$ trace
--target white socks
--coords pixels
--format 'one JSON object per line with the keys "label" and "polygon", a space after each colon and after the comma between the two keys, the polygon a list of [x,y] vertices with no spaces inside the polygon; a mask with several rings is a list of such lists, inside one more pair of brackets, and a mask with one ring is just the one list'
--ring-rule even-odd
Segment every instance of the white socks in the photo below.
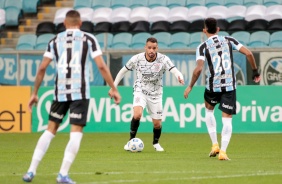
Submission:
{"label": "white socks", "polygon": [[218,143],[217,139],[216,122],[214,114],[214,111],[212,110],[208,110],[206,107],[205,112],[205,117],[207,129],[211,139],[212,143],[213,144],[214,144]]}
{"label": "white socks", "polygon": [[68,175],[68,172],[72,163],[74,160],[78,152],[82,138],[83,135],[82,132],[71,132],[70,135],[70,139],[66,147],[62,164],[60,170],[60,174],[62,174],[64,176]]}
{"label": "white socks", "polygon": [[49,146],[51,141],[55,136],[50,132],[46,130],[41,136],[38,141],[35,149],[34,152],[32,159],[31,164],[28,170],[28,172],[33,172],[34,176],[36,174],[36,170],[38,166],[38,165],[42,159],[46,152]]}
{"label": "white socks", "polygon": [[232,133],[232,118],[224,118],[223,116],[222,120],[223,126],[221,136],[221,150],[225,152],[226,152],[226,150],[230,141]]}

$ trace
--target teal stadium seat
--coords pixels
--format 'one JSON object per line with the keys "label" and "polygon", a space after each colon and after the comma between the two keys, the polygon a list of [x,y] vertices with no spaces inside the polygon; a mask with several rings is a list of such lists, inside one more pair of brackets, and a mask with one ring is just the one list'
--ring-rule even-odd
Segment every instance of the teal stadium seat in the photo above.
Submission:
{"label": "teal stadium seat", "polygon": [[152,36],[157,39],[158,43],[158,47],[160,48],[167,49],[165,48],[169,48],[170,43],[171,35],[169,32],[156,32],[158,33],[154,33]]}
{"label": "teal stadium seat", "polygon": [[219,30],[218,35],[223,36],[230,36],[228,32],[224,31],[220,31]]}
{"label": "teal stadium seat", "polygon": [[7,0],[0,0],[0,9],[4,9],[5,7],[5,1]]}
{"label": "teal stadium seat", "polygon": [[205,6],[205,0],[187,0],[186,5],[186,7],[191,8],[191,7],[200,6]]}
{"label": "teal stadium seat", "polygon": [[262,5],[263,4],[263,0],[244,0],[244,1],[243,5],[247,7],[253,6],[256,5]]}
{"label": "teal stadium seat", "polygon": [[5,3],[5,8],[4,8],[6,12],[6,26],[18,26],[19,24],[19,20],[22,16],[23,15],[22,8],[22,0],[6,0]]}
{"label": "teal stadium seat", "polygon": [[282,0],[264,0],[263,3],[263,5],[267,7],[275,5],[281,5],[282,4]]}
{"label": "teal stadium seat", "polygon": [[74,0],[74,4],[73,7],[74,9],[85,8],[91,8],[92,4],[92,0]]}
{"label": "teal stadium seat", "polygon": [[113,40],[111,46],[112,49],[130,49],[130,47],[132,40],[132,34],[128,33],[118,33],[113,36]]}
{"label": "teal stadium seat", "polygon": [[158,0],[149,0],[148,3],[148,7],[152,9],[153,8],[161,6],[167,6],[167,5],[166,1]]}
{"label": "teal stadium seat", "polygon": [[36,43],[34,47],[35,50],[46,50],[48,44],[51,39],[55,37],[55,34],[51,34],[47,33],[48,34],[43,34],[37,37]]}
{"label": "teal stadium seat", "polygon": [[137,0],[131,0],[130,7],[132,9],[139,7],[147,7],[148,5],[148,0],[141,0],[143,1]]}
{"label": "teal stadium seat", "polygon": [[282,46],[282,31],[278,31],[273,33],[270,35],[270,41],[269,46],[272,47],[277,47],[281,48]]}
{"label": "teal stadium seat", "polygon": [[225,2],[224,6],[228,7],[238,5],[243,5],[244,1],[243,3],[243,0],[225,0]]}
{"label": "teal stadium seat", "polygon": [[190,36],[190,41],[188,46],[190,47],[188,48],[197,48],[199,45],[200,44],[205,40],[204,34],[201,32],[193,32],[195,33],[191,33]]}
{"label": "teal stadium seat", "polygon": [[93,0],[92,2],[92,6],[91,7],[95,10],[99,8],[110,8],[111,4],[111,1],[109,0]]}
{"label": "teal stadium seat", "polygon": [[224,6],[225,0],[206,0],[205,2],[205,6],[209,8],[213,6]]}
{"label": "teal stadium seat", "polygon": [[[113,34],[111,33],[99,33],[95,35],[95,36],[98,41],[101,48],[101,49],[105,48],[109,48],[111,46],[113,38]],[[105,40],[106,40],[107,44],[105,44]]]}
{"label": "teal stadium seat", "polygon": [[246,31],[238,31],[231,34],[231,36],[235,38],[237,40],[242,44],[246,46],[249,44],[250,37],[250,33]]}
{"label": "teal stadium seat", "polygon": [[40,0],[23,0],[22,8],[24,13],[37,13],[37,7],[40,3]]}
{"label": "teal stadium seat", "polygon": [[182,49],[188,48],[188,45],[190,41],[190,34],[186,32],[177,32],[179,33],[175,33],[171,35],[171,39],[169,47],[171,48]]}
{"label": "teal stadium seat", "polygon": [[266,31],[258,31],[251,33],[250,38],[250,40],[248,46],[254,48],[268,47],[269,45],[270,37],[270,33]]}
{"label": "teal stadium seat", "polygon": [[186,4],[186,0],[167,0],[167,7],[171,9],[171,8],[178,7],[184,7]]}
{"label": "teal stadium seat", "polygon": [[141,33],[137,33],[134,35],[133,35],[132,39],[131,48],[134,49],[139,49],[144,48],[147,38],[151,37],[153,36],[149,33],[143,32]]}
{"label": "teal stadium seat", "polygon": [[16,47],[16,50],[34,50],[35,44],[36,44],[37,36],[34,34],[23,34],[25,35],[21,35],[18,40]]}
{"label": "teal stadium seat", "polygon": [[129,1],[131,0],[112,0],[111,3],[111,8],[113,9],[123,7],[130,7],[131,2]]}

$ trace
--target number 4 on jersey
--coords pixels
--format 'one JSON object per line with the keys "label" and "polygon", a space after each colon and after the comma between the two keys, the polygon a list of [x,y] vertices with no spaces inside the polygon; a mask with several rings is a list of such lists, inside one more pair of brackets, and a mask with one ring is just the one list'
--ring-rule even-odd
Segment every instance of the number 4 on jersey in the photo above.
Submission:
{"label": "number 4 on jersey", "polygon": [[80,55],[78,51],[73,53],[73,54],[69,63],[67,63],[67,53],[68,52],[64,51],[61,56],[58,62],[58,71],[59,71],[64,74],[67,74],[68,72],[68,67],[71,68],[73,74],[74,73],[80,73],[81,71],[80,59]]}

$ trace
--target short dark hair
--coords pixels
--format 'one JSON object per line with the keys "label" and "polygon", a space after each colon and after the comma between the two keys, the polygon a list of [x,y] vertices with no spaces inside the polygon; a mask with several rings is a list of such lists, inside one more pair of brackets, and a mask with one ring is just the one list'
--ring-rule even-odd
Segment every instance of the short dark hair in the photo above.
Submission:
{"label": "short dark hair", "polygon": [[75,18],[80,18],[80,13],[78,11],[74,10],[71,10],[66,13],[66,17]]}
{"label": "short dark hair", "polygon": [[157,39],[153,37],[149,37],[146,42],[147,44],[147,42],[158,43]]}
{"label": "short dark hair", "polygon": [[208,33],[212,34],[216,33],[217,29],[217,20],[213,18],[209,17],[211,18],[204,19],[206,20],[204,21],[205,27]]}

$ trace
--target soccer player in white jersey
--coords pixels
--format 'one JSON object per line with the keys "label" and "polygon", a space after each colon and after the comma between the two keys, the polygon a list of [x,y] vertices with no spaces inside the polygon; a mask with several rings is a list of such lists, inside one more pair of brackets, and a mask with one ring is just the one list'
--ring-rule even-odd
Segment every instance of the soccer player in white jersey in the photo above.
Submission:
{"label": "soccer player in white jersey", "polygon": [[83,128],[86,124],[87,115],[90,96],[89,71],[89,58],[93,58],[100,72],[113,91],[111,95],[114,99],[115,103],[119,104],[121,98],[113,82],[113,79],[108,68],[103,59],[100,47],[96,39],[93,35],[80,31],[81,22],[80,15],[77,11],[73,10],[67,12],[64,24],[66,28],[66,31],[60,33],[50,41],[46,50],[41,64],[40,65],[36,76],[34,88],[29,103],[29,107],[31,112],[32,105],[38,101],[38,91],[45,74],[46,69],[51,62],[55,62],[57,66],[55,83],[54,96],[49,115],[49,120],[47,129],[41,136],[36,145],[30,166],[27,172],[23,177],[24,182],[31,182],[36,174],[36,171],[39,164],[46,152],[52,139],[54,138],[59,126],[67,112],[69,109],[69,121],[71,125],[70,139],[65,149],[63,161],[57,178],[57,183],[66,183],[70,184],[75,183],[68,177],[68,172],[78,152],[83,134]]}
{"label": "soccer player in white jersey", "polygon": [[[233,65],[233,49],[237,50],[245,55],[253,70],[253,79],[256,83],[260,81],[260,75],[258,72],[254,57],[251,51],[241,44],[235,38],[227,36],[218,36],[217,34],[219,30],[216,19],[212,18],[207,18],[204,22],[204,27],[203,31],[206,35],[208,39],[197,47],[196,56],[197,65],[193,72],[191,82],[184,92],[184,98],[188,98],[188,96],[199,77],[204,66],[204,62],[206,61],[208,65],[208,74],[206,80],[206,87],[204,95],[205,103],[205,118],[206,124],[212,143],[212,149],[209,155],[210,157],[214,157],[219,154],[218,160],[229,160],[226,150],[232,135],[232,115],[236,113],[236,78]],[[214,106],[219,103],[219,108],[222,112],[222,121],[223,125],[221,135],[221,145],[219,148],[216,129],[216,122],[214,114]]]}
{"label": "soccer player in white jersey", "polygon": [[[140,53],[133,56],[127,63],[119,72],[116,77],[114,83],[116,87],[124,76],[126,72],[136,70],[137,79],[134,83],[133,113],[133,117],[131,121],[130,132],[130,140],[136,136],[138,128],[140,124],[140,120],[142,116],[144,108],[146,107],[152,119],[153,125],[153,146],[156,151],[164,151],[164,150],[159,143],[159,139],[161,135],[162,121],[162,103],[163,83],[162,79],[165,71],[169,71],[174,74],[178,81],[183,85],[184,85],[183,75],[177,69],[171,61],[167,56],[158,52],[158,44],[157,39],[151,37],[147,39],[145,47],[145,52]],[[125,150],[129,150],[127,143],[124,147]],[[111,90],[109,92],[111,95]]]}

